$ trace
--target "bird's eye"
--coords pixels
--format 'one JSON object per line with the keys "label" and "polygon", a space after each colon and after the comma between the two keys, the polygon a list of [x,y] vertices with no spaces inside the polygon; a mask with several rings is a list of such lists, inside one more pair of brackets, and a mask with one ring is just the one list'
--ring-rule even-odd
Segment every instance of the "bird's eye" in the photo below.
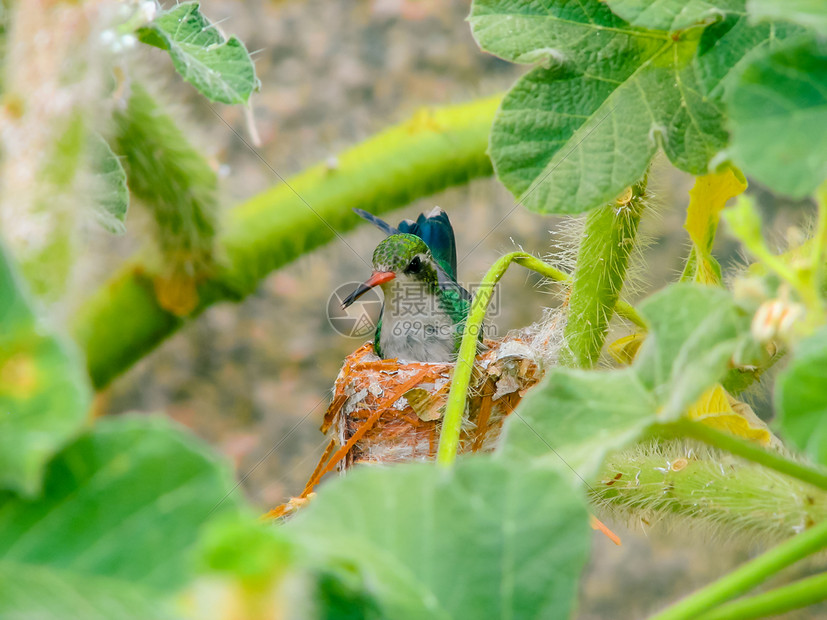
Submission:
{"label": "bird's eye", "polygon": [[404,271],[409,274],[418,273],[421,269],[422,265],[421,260],[419,256],[415,256],[410,262]]}

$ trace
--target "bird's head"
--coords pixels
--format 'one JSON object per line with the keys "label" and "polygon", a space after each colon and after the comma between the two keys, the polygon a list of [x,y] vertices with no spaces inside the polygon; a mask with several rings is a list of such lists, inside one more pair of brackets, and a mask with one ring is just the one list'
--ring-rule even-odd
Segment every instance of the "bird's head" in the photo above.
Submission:
{"label": "bird's head", "polygon": [[400,233],[389,236],[378,245],[374,252],[372,261],[374,270],[371,276],[343,301],[343,307],[347,307],[362,295],[375,286],[387,284],[395,280],[402,282],[415,282],[421,285],[436,285],[438,281],[438,267],[426,243],[420,238],[412,234]]}

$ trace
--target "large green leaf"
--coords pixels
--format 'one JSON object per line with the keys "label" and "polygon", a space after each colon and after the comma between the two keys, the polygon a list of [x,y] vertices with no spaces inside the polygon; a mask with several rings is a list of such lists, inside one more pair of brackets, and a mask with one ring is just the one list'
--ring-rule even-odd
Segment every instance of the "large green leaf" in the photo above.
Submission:
{"label": "large green leaf", "polygon": [[91,400],[91,394],[83,363],[74,347],[54,335],[36,315],[28,298],[23,281],[16,273],[8,255],[0,244],[0,413],[0,489],[7,488],[28,495],[36,494],[41,486],[42,471],[47,461],[83,425]]}
{"label": "large green leaf", "polygon": [[25,566],[0,560],[0,617],[6,620],[152,620],[172,617],[155,596],[145,589],[123,581],[100,577],[83,576],[45,566]]}
{"label": "large green leaf", "polygon": [[730,15],[723,20],[706,27],[701,36],[695,61],[696,74],[700,85],[709,96],[718,97],[736,81],[740,71],[755,59],[778,47],[780,43],[794,36],[805,33],[805,29],[789,24],[778,23],[752,24],[743,16]]}
{"label": "large green leaf", "polygon": [[[100,420],[94,428],[63,449],[49,464],[45,477],[42,498],[27,500],[8,494],[0,496],[0,561],[8,569],[38,566],[73,575],[103,577],[151,588],[158,592],[168,592],[181,586],[189,576],[192,551],[202,526],[220,502],[219,512],[237,509],[237,498],[229,495],[233,488],[230,473],[194,438],[175,428],[166,419],[143,416],[125,417]],[[4,611],[0,600],[0,618]]]}
{"label": "large green leaf", "polygon": [[654,295],[641,304],[640,309],[651,328],[632,368],[598,372],[557,368],[551,371],[540,385],[530,391],[512,416],[506,421],[502,450],[507,455],[537,457],[548,463],[557,462],[560,467],[573,470],[583,482],[594,476],[608,451],[620,448],[637,438],[650,424],[675,420],[708,388],[725,375],[728,361],[739,345],[739,336],[748,329],[748,317],[739,313],[728,293],[721,289],[678,283]]}
{"label": "large green leaf", "polygon": [[612,11],[633,25],[659,30],[673,31],[682,30],[693,25],[720,18],[725,13],[744,14],[744,0],[606,0]]}
{"label": "large green leaf", "polygon": [[809,196],[827,176],[827,44],[809,41],[789,45],[770,54],[758,57],[745,68],[728,95],[732,137],[732,157],[745,172],[778,192],[797,198]]}
{"label": "large green leaf", "polygon": [[778,377],[775,394],[777,417],[776,423],[782,435],[794,445],[819,464],[827,465],[827,389],[827,328],[823,328],[818,332],[800,343],[795,349],[793,358],[788,367]]}
{"label": "large green leaf", "polygon": [[827,4],[822,0],[749,0],[747,7],[752,19],[765,19],[790,21],[815,30],[822,35],[827,35]]}
{"label": "large green leaf", "polygon": [[369,591],[382,606],[382,617],[399,619],[412,618],[456,619],[475,618],[569,618],[575,601],[579,576],[588,558],[590,536],[585,503],[556,472],[512,462],[475,458],[461,461],[451,470],[429,464],[407,465],[384,469],[363,469],[323,488],[314,502],[286,528],[324,562],[346,563],[360,572]]}
{"label": "large green leaf", "polygon": [[548,60],[547,66],[537,67],[521,78],[503,100],[491,133],[490,152],[498,177],[529,209],[554,213],[578,213],[611,201],[642,176],[660,145],[676,166],[695,175],[707,172],[708,162],[726,143],[719,103],[701,96],[691,61],[697,47],[699,32],[692,31],[674,39],[666,33],[641,30],[622,21],[596,0],[573,3],[560,0],[527,3],[510,0],[476,0],[470,18],[474,35],[483,49],[515,61]]}
{"label": "large green leaf", "polygon": [[253,63],[243,43],[235,37],[225,38],[218,28],[207,20],[199,11],[199,4],[195,2],[186,2],[160,13],[152,23],[138,30],[138,37],[143,42],[168,51],[178,73],[210,100],[229,104],[246,103],[258,84]]}

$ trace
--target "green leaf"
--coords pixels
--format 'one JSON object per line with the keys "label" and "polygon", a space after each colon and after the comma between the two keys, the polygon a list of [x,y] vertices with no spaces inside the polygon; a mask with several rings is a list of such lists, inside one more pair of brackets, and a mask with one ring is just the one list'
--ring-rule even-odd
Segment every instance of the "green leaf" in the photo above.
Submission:
{"label": "green leaf", "polygon": [[6,488],[28,495],[36,494],[40,490],[42,473],[46,463],[62,444],[78,432],[84,422],[91,400],[91,393],[80,356],[72,344],[59,338],[36,316],[24,284],[5,251],[0,244],[0,413],[0,489]]}
{"label": "green leaf", "polygon": [[0,560],[0,617],[5,619],[70,620],[149,620],[173,617],[154,597],[144,589],[124,581],[98,577],[82,576],[44,566],[25,566]]}
{"label": "green leaf", "polygon": [[312,504],[285,527],[324,563],[337,562],[352,566],[364,576],[364,582],[382,608],[382,617],[399,619],[412,618],[458,619],[491,617],[526,618],[569,618],[576,600],[578,579],[588,557],[590,538],[587,512],[583,501],[555,471],[504,461],[473,458],[459,461],[453,469],[439,468],[431,464],[407,465],[384,469],[363,468],[323,488]]}
{"label": "green leaf", "polygon": [[823,328],[814,335],[798,344],[790,364],[778,377],[775,392],[775,403],[778,414],[776,425],[785,438],[816,462],[827,466],[827,392],[824,388],[827,383],[827,328]]}
{"label": "green leaf", "polygon": [[554,368],[540,384],[528,393],[516,411],[506,422],[502,450],[505,455],[539,457],[547,464],[556,462],[564,469],[569,468],[586,484],[595,475],[606,454],[635,440],[652,424],[677,419],[708,388],[725,375],[728,361],[739,345],[739,335],[748,329],[748,318],[738,312],[729,294],[722,289],[686,284],[676,284],[654,295],[641,304],[640,311],[651,328],[632,367],[609,371],[588,371]]}
{"label": "green leaf", "polygon": [[728,96],[732,137],[731,155],[744,171],[777,192],[799,199],[810,195],[827,176],[827,74],[827,45],[812,40],[787,46],[773,53],[757,58],[744,69]]}
{"label": "green leaf", "polygon": [[728,13],[743,14],[745,0],[605,0],[613,12],[633,25],[658,30],[675,31],[685,29],[693,25],[717,19]]}
{"label": "green leaf", "polygon": [[563,472],[571,472],[569,478],[575,483],[588,485],[597,472],[607,453],[634,441],[654,421],[657,407],[653,394],[642,384],[636,372],[630,368],[612,371],[588,371],[576,369],[555,368],[540,385],[530,391],[522,401],[514,416],[506,422],[502,451],[505,456],[541,457],[543,463],[557,466]]}
{"label": "green leaf", "polygon": [[549,58],[553,64],[536,68],[521,78],[503,100],[491,131],[490,152],[498,177],[526,207],[536,211],[554,213],[578,213],[608,203],[641,178],[660,145],[676,166],[695,175],[706,173],[709,160],[727,143],[719,103],[701,96],[691,61],[697,46],[697,32],[674,41],[668,34],[637,29],[613,16],[603,4],[595,0],[572,3],[554,0],[544,5],[503,0],[479,0],[473,4],[470,20],[475,37],[484,49],[514,60]]}
{"label": "green leaf", "polygon": [[98,182],[91,197],[97,220],[105,229],[114,234],[123,234],[127,231],[124,224],[129,204],[129,194],[126,173],[120,161],[103,138],[97,133],[90,135],[89,144],[91,166]]}
{"label": "green leaf", "polygon": [[178,73],[210,100],[229,104],[246,103],[258,84],[253,63],[243,43],[235,37],[225,38],[217,28],[200,13],[198,2],[186,2],[159,14],[154,21],[138,30],[137,35],[142,42],[168,51]]}
{"label": "green leaf", "polygon": [[695,67],[699,82],[704,92],[713,97],[719,97],[733,85],[742,69],[755,59],[778,47],[781,42],[804,33],[805,29],[789,24],[751,24],[746,17],[731,15],[725,19],[705,28],[701,36],[695,61]]}
{"label": "green leaf", "polygon": [[815,30],[822,35],[827,35],[827,4],[822,0],[750,0],[747,6],[750,16],[755,19],[786,20]]}
{"label": "green leaf", "polygon": [[741,344],[741,337],[749,330],[749,317],[736,307],[730,293],[722,289],[679,283],[657,293],[641,304],[639,310],[649,325],[650,330],[633,366],[643,384],[652,391],[658,404],[658,416],[662,422],[674,419],[683,413],[703,392],[726,374],[729,360]]}
{"label": "green leaf", "polygon": [[76,575],[106,577],[164,592],[175,590],[185,582],[190,573],[193,549],[203,524],[220,503],[219,513],[238,508],[230,474],[200,443],[162,418],[122,416],[97,422],[94,428],[63,449],[50,463],[44,479],[43,497],[29,501],[9,495],[0,496],[0,556],[5,566],[41,566]]}

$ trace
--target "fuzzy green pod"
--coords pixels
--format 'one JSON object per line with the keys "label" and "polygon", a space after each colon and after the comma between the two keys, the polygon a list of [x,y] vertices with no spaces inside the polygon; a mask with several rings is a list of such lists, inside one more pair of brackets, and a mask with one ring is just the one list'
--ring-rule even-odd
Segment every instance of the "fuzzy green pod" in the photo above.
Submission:
{"label": "fuzzy green pod", "polygon": [[591,211],[587,217],[580,245],[575,273],[568,305],[568,318],[564,333],[566,346],[561,350],[560,363],[565,366],[588,368],[593,366],[600,355],[612,315],[625,279],[630,257],[634,248],[639,223],[644,206],[644,199],[647,179],[645,177],[612,203]]}
{"label": "fuzzy green pod", "polygon": [[218,215],[217,176],[203,156],[191,145],[183,131],[142,86],[133,83],[126,108],[114,115],[116,124],[115,149],[120,156],[127,174],[130,191],[151,213],[157,232],[153,237],[158,248],[162,265],[153,276],[155,292],[160,306],[178,316],[188,315],[198,304],[197,283],[205,278],[213,267]]}

